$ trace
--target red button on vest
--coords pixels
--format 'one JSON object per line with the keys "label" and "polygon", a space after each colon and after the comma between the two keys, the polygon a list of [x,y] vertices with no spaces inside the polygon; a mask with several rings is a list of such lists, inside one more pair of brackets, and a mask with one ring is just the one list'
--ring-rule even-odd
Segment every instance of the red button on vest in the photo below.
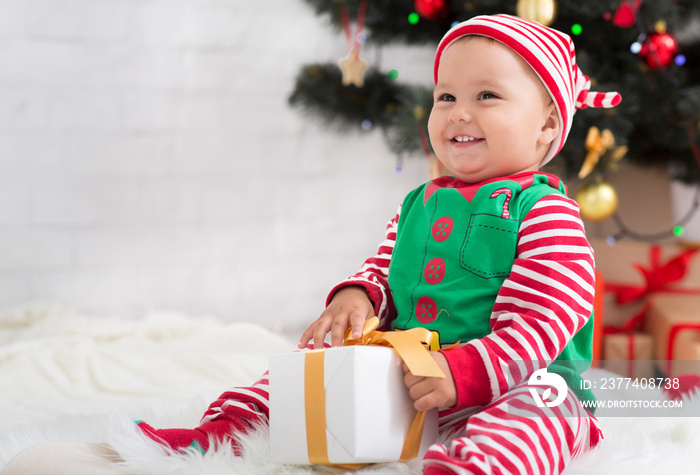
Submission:
{"label": "red button on vest", "polygon": [[431,231],[432,235],[437,242],[443,242],[449,237],[454,227],[453,219],[448,216],[445,216],[440,218],[434,223]]}
{"label": "red button on vest", "polygon": [[420,323],[427,324],[433,321],[437,316],[437,307],[435,303],[431,298],[423,296],[419,298],[416,307],[416,317]]}
{"label": "red button on vest", "polygon": [[426,282],[432,285],[439,284],[437,283],[441,282],[445,274],[445,261],[441,258],[437,257],[430,260],[427,264],[424,270],[424,275]]}

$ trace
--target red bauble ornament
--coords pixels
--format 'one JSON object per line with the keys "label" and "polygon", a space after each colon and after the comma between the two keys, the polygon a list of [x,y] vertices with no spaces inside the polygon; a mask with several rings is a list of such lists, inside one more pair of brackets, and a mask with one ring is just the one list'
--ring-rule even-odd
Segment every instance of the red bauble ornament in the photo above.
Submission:
{"label": "red bauble ornament", "polygon": [[620,4],[612,19],[613,25],[623,28],[627,28],[633,26],[636,22],[636,13],[639,12],[642,0],[623,0]]}
{"label": "red bauble ornament", "polygon": [[640,51],[638,55],[650,68],[656,70],[668,67],[674,59],[679,51],[677,40],[671,35],[667,33],[654,33],[648,34],[648,38],[643,42]]}
{"label": "red bauble ornament", "polygon": [[449,0],[415,0],[414,6],[417,13],[423,18],[432,21],[440,19],[446,16],[449,11]]}

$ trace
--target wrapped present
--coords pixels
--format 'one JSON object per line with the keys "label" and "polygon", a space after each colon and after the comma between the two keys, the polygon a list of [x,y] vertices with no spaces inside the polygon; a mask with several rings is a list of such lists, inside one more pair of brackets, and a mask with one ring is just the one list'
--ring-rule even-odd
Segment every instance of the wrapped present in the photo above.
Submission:
{"label": "wrapped present", "polygon": [[[413,374],[437,377],[445,376],[428,352],[415,338],[415,334],[410,330],[403,332],[364,332],[370,338],[358,344],[321,350],[302,351],[271,356],[269,368],[270,392],[270,451],[273,462],[294,464],[331,464],[346,465],[407,460],[423,454],[437,437],[437,410],[416,413],[404,382],[403,361]],[[367,345],[382,345],[398,335],[402,341],[391,341],[388,347]],[[423,329],[414,329],[427,332],[429,345],[430,332]]]}
{"label": "wrapped present", "polygon": [[622,241],[612,246],[599,239],[592,239],[591,243],[594,249],[596,258],[596,269],[604,275],[606,280],[605,307],[605,325],[618,327],[627,326],[627,330],[643,329],[645,316],[650,304],[649,297],[661,293],[688,294],[700,294],[700,258],[697,258],[698,249],[686,249],[670,245],[650,245],[642,243]]}
{"label": "wrapped present", "polygon": [[604,358],[603,365],[605,369],[630,378],[649,378],[654,377],[654,349],[653,338],[651,334],[634,332],[632,333],[609,333],[604,336],[603,341],[603,354]]}
{"label": "wrapped present", "polygon": [[655,296],[651,301],[647,317],[647,330],[655,336],[655,357],[664,367],[659,368],[663,374],[669,377],[673,377],[683,374],[700,374],[700,295],[672,295],[668,294]]}

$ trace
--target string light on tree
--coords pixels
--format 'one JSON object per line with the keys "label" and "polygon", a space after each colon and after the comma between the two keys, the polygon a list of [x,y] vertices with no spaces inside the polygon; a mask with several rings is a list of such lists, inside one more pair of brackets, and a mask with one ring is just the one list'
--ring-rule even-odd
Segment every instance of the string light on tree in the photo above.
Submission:
{"label": "string light on tree", "polygon": [[642,233],[634,230],[628,227],[616,212],[612,217],[619,230],[617,234],[610,236],[606,239],[607,243],[612,246],[619,240],[626,237],[639,241],[656,242],[666,239],[682,237],[685,232],[685,225],[688,224],[700,208],[700,184],[696,188],[693,199],[689,208],[685,214],[669,229],[664,231],[653,233]]}
{"label": "string light on tree", "polygon": [[639,54],[642,48],[642,44],[643,38],[640,40],[636,41],[630,45],[630,51],[634,54]]}

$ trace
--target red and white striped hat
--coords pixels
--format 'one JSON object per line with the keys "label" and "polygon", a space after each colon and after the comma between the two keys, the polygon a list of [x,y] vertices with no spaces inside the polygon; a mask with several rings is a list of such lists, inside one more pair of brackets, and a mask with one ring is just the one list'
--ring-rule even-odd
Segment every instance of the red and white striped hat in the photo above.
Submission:
{"label": "red and white striped hat", "polygon": [[581,72],[576,63],[574,44],[568,35],[540,24],[513,16],[500,14],[487,16],[478,16],[455,26],[448,31],[441,41],[437,49],[434,67],[434,78],[436,83],[441,56],[447,47],[459,38],[468,35],[476,35],[488,37],[498,41],[512,49],[529,64],[542,81],[556,105],[561,125],[560,131],[541,164],[547,163],[562,149],[571,128],[573,116],[576,110],[588,107],[614,107],[620,103],[622,97],[616,92],[603,93],[590,91],[591,80]]}

